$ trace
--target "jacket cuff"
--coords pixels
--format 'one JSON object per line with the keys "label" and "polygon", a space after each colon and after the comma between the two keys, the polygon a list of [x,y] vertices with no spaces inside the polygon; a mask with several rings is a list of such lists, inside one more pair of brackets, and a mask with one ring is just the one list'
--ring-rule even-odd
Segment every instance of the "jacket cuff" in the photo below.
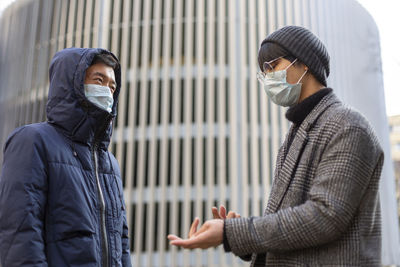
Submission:
{"label": "jacket cuff", "polygon": [[227,238],[226,231],[226,220],[224,220],[223,235],[223,247],[226,253],[227,252],[231,252],[231,249]]}
{"label": "jacket cuff", "polygon": [[[233,253],[238,256],[243,256],[255,253],[261,253],[266,251],[267,246],[265,241],[261,240],[255,229],[255,223],[256,217],[251,217],[249,218],[237,218],[233,219],[225,220],[225,231],[226,238],[232,252]],[[264,228],[272,227],[270,223],[267,222],[263,222]],[[268,241],[273,242],[273,239]],[[264,221],[267,219],[264,217]],[[270,229],[273,231],[276,229]]]}

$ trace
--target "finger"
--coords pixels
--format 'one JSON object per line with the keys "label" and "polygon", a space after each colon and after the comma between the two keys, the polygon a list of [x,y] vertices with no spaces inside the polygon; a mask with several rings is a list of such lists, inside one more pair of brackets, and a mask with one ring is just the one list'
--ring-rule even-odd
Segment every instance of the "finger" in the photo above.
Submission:
{"label": "finger", "polygon": [[191,226],[190,229],[188,237],[190,238],[196,233],[198,225],[199,225],[199,219],[200,218],[196,217]]}
{"label": "finger", "polygon": [[170,244],[176,246],[178,246],[186,248],[195,248],[196,246],[196,238],[188,239],[179,239],[180,238],[170,241]]}
{"label": "finger", "polygon": [[230,210],[227,216],[228,220],[229,219],[235,218],[235,214],[236,216],[235,212],[231,211]]}
{"label": "finger", "polygon": [[220,205],[220,216],[222,219],[226,219],[226,208],[222,205]]}
{"label": "finger", "polygon": [[218,214],[218,209],[216,207],[212,207],[212,212],[214,220],[215,219],[221,219],[220,216],[219,212]]}
{"label": "finger", "polygon": [[204,234],[197,236],[190,239],[181,239],[179,238],[171,241],[170,244],[176,246],[182,247],[186,249],[205,248],[211,247],[208,244],[206,235]]}
{"label": "finger", "polygon": [[181,238],[175,235],[170,234],[170,235],[167,236],[168,239],[172,241],[175,240],[183,240]]}
{"label": "finger", "polygon": [[241,215],[240,214],[236,214],[236,218],[241,218]]}

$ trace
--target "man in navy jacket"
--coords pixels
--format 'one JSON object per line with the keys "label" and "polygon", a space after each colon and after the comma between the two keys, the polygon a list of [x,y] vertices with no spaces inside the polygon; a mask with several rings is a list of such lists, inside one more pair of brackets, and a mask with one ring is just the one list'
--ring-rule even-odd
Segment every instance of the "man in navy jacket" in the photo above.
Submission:
{"label": "man in navy jacket", "polygon": [[116,115],[116,107],[121,84],[121,74],[118,60],[111,52],[101,49],[68,48],[56,53],[50,65],[50,86],[47,107],[47,121],[23,126],[14,130],[6,142],[4,149],[4,160],[0,180],[0,263],[3,267],[26,266],[131,266],[129,244],[123,190],[118,163],[112,154],[107,150],[112,132],[112,122]]}

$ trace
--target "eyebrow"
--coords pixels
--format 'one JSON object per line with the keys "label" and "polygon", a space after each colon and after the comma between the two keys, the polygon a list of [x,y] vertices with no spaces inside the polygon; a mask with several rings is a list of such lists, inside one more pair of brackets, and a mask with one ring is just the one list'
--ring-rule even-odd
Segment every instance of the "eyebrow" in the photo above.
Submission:
{"label": "eyebrow", "polygon": [[[91,76],[96,76],[97,75],[102,77],[103,78],[109,78],[103,74],[99,72],[95,72],[91,74],[93,75]],[[115,85],[116,85],[116,83],[113,79],[111,82]]]}

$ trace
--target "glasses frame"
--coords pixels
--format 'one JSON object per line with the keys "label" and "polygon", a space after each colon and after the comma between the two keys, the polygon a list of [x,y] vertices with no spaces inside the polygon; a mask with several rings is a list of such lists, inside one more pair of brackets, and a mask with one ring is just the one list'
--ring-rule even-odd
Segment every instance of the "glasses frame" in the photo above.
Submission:
{"label": "glasses frame", "polygon": [[[266,77],[266,71],[258,71],[256,75],[258,81],[262,84],[264,84]],[[266,62],[264,62],[263,67],[264,69],[264,64],[267,63],[270,68],[269,72],[273,72],[274,69],[273,66],[270,65],[270,63],[274,62],[281,58],[283,58],[286,56],[283,56],[279,57],[270,61]],[[289,64],[284,70],[286,70],[295,63],[298,59],[297,57],[296,59]],[[298,82],[302,79],[307,72],[307,70],[301,77]]]}
{"label": "glasses frame", "polygon": [[267,71],[273,71],[274,69],[274,67],[270,64],[280,59],[285,57],[286,56],[281,56],[279,57],[269,61],[265,61],[262,66],[263,68],[262,72],[265,73]]}

